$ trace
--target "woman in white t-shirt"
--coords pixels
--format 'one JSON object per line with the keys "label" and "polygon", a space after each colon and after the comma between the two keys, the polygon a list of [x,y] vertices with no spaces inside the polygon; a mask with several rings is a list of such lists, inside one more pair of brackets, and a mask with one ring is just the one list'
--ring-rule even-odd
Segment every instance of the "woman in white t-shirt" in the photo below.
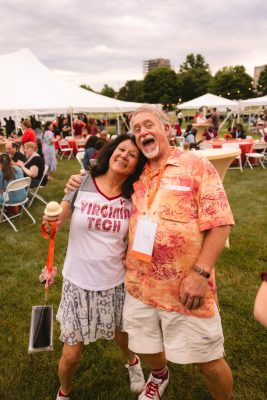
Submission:
{"label": "woman in white t-shirt", "polygon": [[[108,143],[100,150],[96,163],[85,177],[79,190],[66,195],[61,203],[62,211],[57,220],[57,224],[60,228],[67,219],[71,218],[68,247],[63,269],[63,284],[61,301],[57,315],[61,328],[61,334],[60,338],[64,343],[63,352],[59,364],[59,378],[61,386],[57,395],[57,400],[70,399],[71,384],[82,352],[83,346],[100,338],[109,340],[114,339],[124,353],[129,373],[131,390],[137,393],[141,392],[145,384],[139,358],[128,349],[128,338],[126,333],[122,331],[122,312],[124,301],[124,268],[123,261],[127,246],[127,238],[131,204],[130,196],[133,192],[133,184],[138,178],[143,169],[145,162],[145,158],[136,146],[134,136],[120,135],[115,140]],[[44,217],[43,222],[48,234],[51,228],[48,217]]]}

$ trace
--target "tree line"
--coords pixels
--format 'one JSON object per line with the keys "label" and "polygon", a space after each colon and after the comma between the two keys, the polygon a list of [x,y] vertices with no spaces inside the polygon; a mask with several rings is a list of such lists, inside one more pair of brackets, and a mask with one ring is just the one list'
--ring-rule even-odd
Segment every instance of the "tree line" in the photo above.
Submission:
{"label": "tree line", "polygon": [[[143,80],[129,80],[117,92],[106,83],[99,94],[125,101],[167,104],[175,104],[187,101],[200,96],[208,92],[227,98],[234,100],[251,98],[266,95],[267,93],[267,64],[261,73],[256,88],[251,76],[246,73],[245,67],[241,65],[223,67],[212,77],[209,65],[201,54],[196,54],[190,53],[186,58],[185,62],[181,64],[178,72],[166,67],[155,69],[147,73]],[[80,86],[88,90],[93,90],[90,86],[84,84]]]}

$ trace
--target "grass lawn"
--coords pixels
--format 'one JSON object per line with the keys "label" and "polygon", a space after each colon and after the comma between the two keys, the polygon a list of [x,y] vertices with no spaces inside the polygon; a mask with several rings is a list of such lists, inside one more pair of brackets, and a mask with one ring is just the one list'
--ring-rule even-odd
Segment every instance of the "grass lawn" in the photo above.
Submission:
{"label": "grass lawn", "polygon": [[[266,368],[267,364],[267,330],[253,320],[253,305],[256,293],[260,283],[259,273],[267,268],[267,171],[256,167],[253,171],[247,169],[242,173],[238,170],[228,170],[225,180],[225,185],[235,218],[236,224],[232,231],[230,238],[231,249],[225,249],[217,265],[217,282],[225,339],[226,357],[233,370],[234,380],[234,400],[263,400],[267,398]],[[30,219],[25,215],[16,223],[20,232],[16,233],[7,223],[0,225],[1,256],[0,277],[0,296],[1,300],[0,317],[0,350],[1,354],[0,377],[0,400],[53,400],[59,385],[57,375],[57,366],[62,346],[58,339],[59,333],[58,323],[54,322],[54,352],[28,354],[28,344],[31,306],[42,304],[44,300],[43,286],[38,282],[39,273],[45,264],[48,242],[41,237],[40,223],[44,208],[43,204],[36,199],[30,209],[38,223],[32,226]],[[72,400],[113,400],[136,399],[135,395],[131,394],[128,388],[127,371],[124,367],[121,355],[114,342],[99,341],[85,348],[77,373]],[[171,380],[163,399],[168,400],[204,400],[209,398],[201,377],[196,367],[170,364]],[[69,175],[79,170],[77,160],[62,160],[59,164],[55,179],[41,190],[46,200],[61,200],[65,183]],[[69,227],[65,226],[56,238],[55,263],[60,270],[55,283],[49,290],[49,304],[53,304],[56,314],[61,292],[61,271],[66,250]],[[146,375],[148,370],[144,368]]]}

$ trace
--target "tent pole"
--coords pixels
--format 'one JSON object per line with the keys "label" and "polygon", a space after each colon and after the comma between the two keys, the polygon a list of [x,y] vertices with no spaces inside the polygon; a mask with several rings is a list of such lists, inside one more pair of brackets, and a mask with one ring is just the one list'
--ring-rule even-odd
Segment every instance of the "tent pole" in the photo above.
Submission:
{"label": "tent pole", "polygon": [[119,115],[117,112],[117,133],[116,131],[117,135],[120,135],[121,133],[121,129],[120,124]]}
{"label": "tent pole", "polygon": [[72,136],[74,136],[73,125],[73,112],[72,108],[69,109],[70,115],[70,120],[71,128],[71,132]]}

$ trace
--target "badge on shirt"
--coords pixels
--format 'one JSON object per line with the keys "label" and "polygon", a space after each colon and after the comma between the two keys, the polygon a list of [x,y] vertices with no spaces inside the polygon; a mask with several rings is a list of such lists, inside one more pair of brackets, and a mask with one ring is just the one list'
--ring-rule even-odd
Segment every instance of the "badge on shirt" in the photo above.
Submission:
{"label": "badge on shirt", "polygon": [[144,262],[151,262],[156,233],[157,229],[157,223],[149,219],[138,219],[137,224],[135,235],[132,248],[130,251],[130,256]]}

